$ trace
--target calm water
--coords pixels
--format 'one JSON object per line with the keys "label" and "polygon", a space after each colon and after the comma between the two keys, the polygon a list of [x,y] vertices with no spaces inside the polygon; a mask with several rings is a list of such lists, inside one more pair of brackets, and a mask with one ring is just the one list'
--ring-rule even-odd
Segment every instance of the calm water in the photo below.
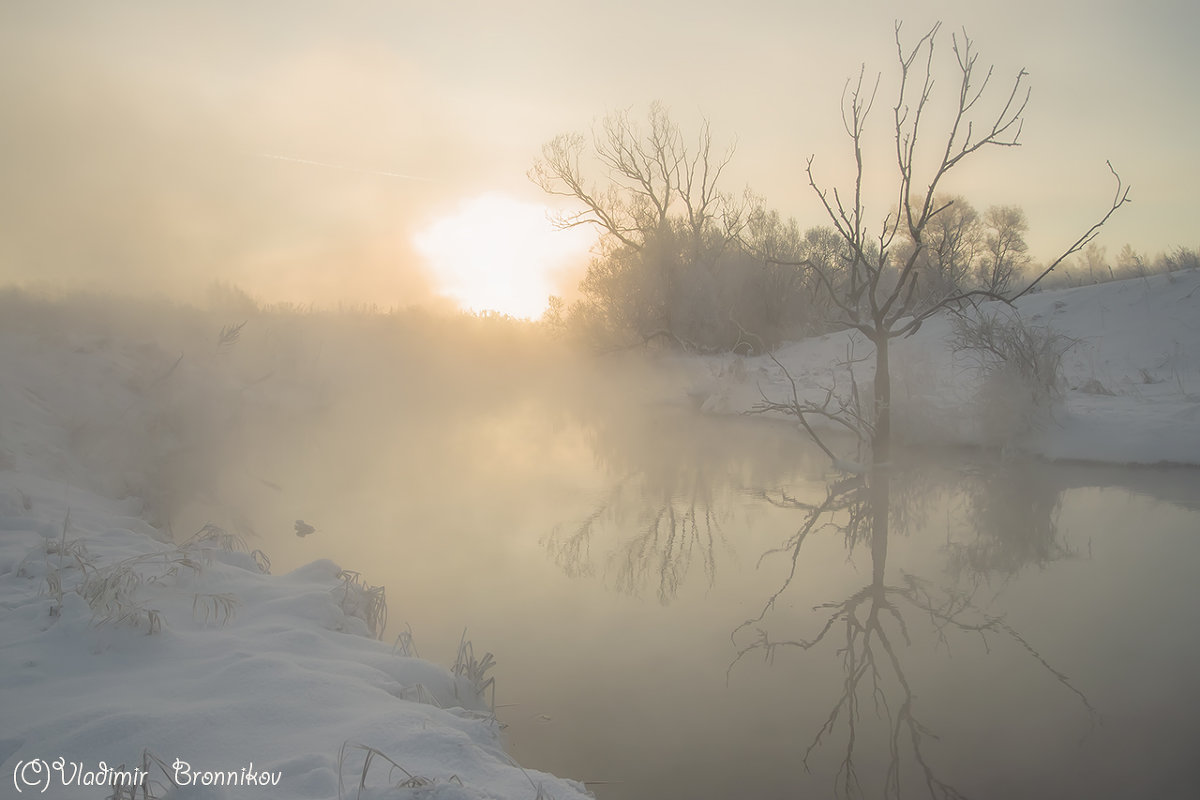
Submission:
{"label": "calm water", "polygon": [[[398,416],[385,434],[330,425],[309,428],[289,446],[258,454],[247,469],[275,487],[257,499],[256,521],[279,572],[326,555],[387,586],[392,634],[410,625],[420,655],[449,664],[464,628],[477,649],[495,652],[498,711],[510,751],[523,765],[586,780],[600,799],[883,796],[1052,797],[1195,797],[1200,782],[1200,580],[1200,474],[1194,471],[1058,467],[966,453],[908,453],[890,478],[889,498],[833,476],[793,426],[757,419],[699,417],[679,405],[633,405],[616,412],[562,412],[524,396],[455,408],[452,423],[430,413]],[[318,534],[299,541],[288,533],[296,516],[317,525]]]}

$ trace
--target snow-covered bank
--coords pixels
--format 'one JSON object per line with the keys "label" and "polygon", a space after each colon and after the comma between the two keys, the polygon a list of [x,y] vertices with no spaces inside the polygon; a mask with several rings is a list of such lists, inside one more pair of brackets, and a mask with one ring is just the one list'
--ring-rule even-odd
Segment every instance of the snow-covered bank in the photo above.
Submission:
{"label": "snow-covered bank", "polygon": [[[950,346],[951,324],[946,315],[929,320],[914,337],[893,342],[892,359],[895,412],[905,436],[924,443],[999,444],[1053,460],[1076,460],[1123,464],[1200,464],[1200,272],[1192,270],[1029,295],[1015,304],[1026,323],[1048,327],[1079,342],[1064,355],[1065,401],[1053,411],[1051,419],[997,442],[988,433],[988,416],[996,413],[980,393],[980,378],[968,354],[954,354]],[[687,360],[693,398],[709,413],[737,413],[752,409],[764,397],[785,402],[792,390],[781,370],[768,358],[705,357]],[[859,334],[841,333],[795,342],[780,349],[776,356],[789,371],[806,399],[819,400],[828,386],[840,392],[849,388],[849,373],[839,365],[851,351],[855,360],[871,356],[872,348]],[[869,358],[854,368],[859,383],[869,382],[873,364]]]}
{"label": "snow-covered bank", "polygon": [[[133,797],[129,781],[148,787],[147,797],[264,798],[408,797],[415,786],[438,798],[582,798],[583,785],[516,766],[503,751],[498,724],[478,686],[487,679],[465,667],[457,674],[372,638],[369,628],[378,624],[378,597],[362,579],[323,559],[283,575],[266,574],[267,562],[250,543],[216,529],[174,537],[149,523],[142,489],[176,483],[156,480],[162,470],[197,469],[198,439],[235,424],[228,400],[212,382],[219,370],[187,374],[193,353],[181,362],[150,346],[97,337],[47,335],[48,322],[20,328],[10,315],[0,342],[0,777],[0,796],[35,795],[58,798]],[[301,402],[294,392],[272,389],[271,403]],[[231,395],[251,405],[253,385]]]}
{"label": "snow-covered bank", "polygon": [[145,768],[160,797],[172,781],[189,782],[177,759],[197,771],[250,771],[277,775],[274,786],[242,785],[169,796],[317,798],[339,797],[339,778],[355,797],[367,751],[352,746],[338,764],[344,742],[375,748],[409,772],[409,776],[376,757],[367,777],[368,797],[394,796],[381,788],[406,782],[453,786],[437,796],[525,798],[582,796],[581,787],[547,775],[519,770],[503,753],[495,719],[469,679],[422,660],[406,657],[368,636],[363,589],[330,561],[319,561],[282,576],[264,575],[250,554],[225,547],[216,537],[181,547],[153,541],[128,507],[54,481],[6,472],[0,476],[0,686],[5,718],[0,753],[6,779],[31,790],[50,780],[50,797],[97,797],[96,792],[63,783],[60,773],[22,764],[60,758],[93,771],[103,764]]}

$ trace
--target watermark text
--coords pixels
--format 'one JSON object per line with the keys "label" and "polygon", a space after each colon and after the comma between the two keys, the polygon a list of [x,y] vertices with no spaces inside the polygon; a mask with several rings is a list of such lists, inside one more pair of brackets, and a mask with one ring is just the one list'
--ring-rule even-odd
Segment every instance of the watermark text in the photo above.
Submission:
{"label": "watermark text", "polygon": [[[52,760],[37,758],[19,760],[13,768],[13,783],[17,793],[43,794],[52,787],[102,787],[114,789],[134,789],[148,787],[151,779],[150,773],[142,767],[111,766],[102,760],[93,765],[78,761],[71,761],[61,756]],[[233,786],[237,787],[278,786],[283,773],[256,769],[252,761],[241,767],[226,770],[198,769],[177,757],[169,766],[159,762],[165,778],[176,786]]]}

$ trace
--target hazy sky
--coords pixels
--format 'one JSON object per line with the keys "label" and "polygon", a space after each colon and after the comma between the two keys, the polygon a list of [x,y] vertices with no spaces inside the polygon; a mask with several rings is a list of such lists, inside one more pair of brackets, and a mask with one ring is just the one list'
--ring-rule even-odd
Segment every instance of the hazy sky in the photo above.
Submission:
{"label": "hazy sky", "polygon": [[[738,143],[728,188],[750,186],[805,227],[822,222],[802,174],[811,153],[819,175],[844,182],[849,160],[837,110],[842,85],[861,63],[885,76],[871,132],[886,146],[897,8],[913,37],[940,18],[943,66],[950,67],[949,34],[964,25],[995,72],[996,100],[1022,66],[1034,88],[1020,148],[991,151],[963,168],[947,187],[977,204],[1019,204],[1030,214],[1034,255],[1044,259],[1084,229],[1112,199],[1109,158],[1133,187],[1134,204],[1123,210],[1101,239],[1113,255],[1127,242],[1150,254],[1179,244],[1198,246],[1200,159],[1197,155],[1200,10],[1192,0],[1149,2],[835,3],[691,0],[671,3],[317,2],[8,2],[0,12],[0,280],[44,279],[195,293],[214,280],[234,281],[264,299],[409,305],[448,291],[445,262],[457,236],[468,258],[485,259],[496,218],[529,219],[529,204],[546,201],[525,176],[544,141],[563,131],[586,131],[609,110],[663,101],[686,130],[707,115],[719,143]],[[515,236],[532,260],[561,257],[562,247],[538,248]],[[935,100],[948,100],[953,75],[945,71]],[[871,165],[890,179],[886,150]]]}

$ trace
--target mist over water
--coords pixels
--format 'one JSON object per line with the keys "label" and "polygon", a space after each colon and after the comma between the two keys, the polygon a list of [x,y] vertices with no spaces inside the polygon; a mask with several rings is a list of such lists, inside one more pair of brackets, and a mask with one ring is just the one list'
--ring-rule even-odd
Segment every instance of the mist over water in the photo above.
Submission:
{"label": "mist over water", "polygon": [[[1191,797],[1196,793],[1200,656],[1200,509],[1195,471],[1030,463],[1003,452],[1017,428],[1036,437],[1072,391],[1068,434],[1039,452],[1087,458],[1195,463],[1196,368],[1190,332],[1198,169],[1194,94],[1196,9],[1078,8],[1056,15],[1014,4],[959,4],[943,22],[930,107],[898,91],[897,60],[947,9],[914,2],[902,27],[864,4],[539,6],[519,16],[500,4],[102,3],[65,1],[0,6],[0,409],[0,470],[50,480],[119,500],[130,527],[180,542],[212,525],[268,555],[275,576],[327,558],[387,592],[386,642],[410,633],[418,656],[449,665],[461,641],[495,655],[495,712],[508,750],[522,765],[584,780],[601,800],[808,797]],[[1029,264],[1047,264],[1103,212],[1116,175],[1136,199],[1060,277],[1067,283],[1136,274],[1140,283],[1045,302],[1029,322],[1073,324],[1072,368],[1034,419],[1025,384],[972,382],[928,324],[892,352],[897,433],[909,446],[858,475],[853,443],[837,442],[839,472],[790,420],[700,413],[743,408],[785,384],[765,361],[738,358],[814,332],[849,306],[813,302],[840,263],[862,261],[864,241],[830,244],[825,199],[865,204],[838,224],[890,218],[911,184],[968,208],[1027,211]],[[1021,108],[970,169],[921,174],[978,134],[1000,108]],[[847,76],[882,92],[865,140],[846,136]],[[955,62],[979,43],[978,111],[953,122]],[[637,247],[617,247],[625,223],[571,226],[589,194],[631,214]],[[837,334],[783,359],[808,388],[821,387]],[[897,193],[897,143],[918,117],[929,122]],[[985,227],[977,224],[964,247],[964,279],[984,269]],[[536,180],[557,136],[567,170],[579,183]],[[993,441],[998,450],[925,449],[912,441]],[[922,310],[902,298],[885,304],[899,327]],[[832,380],[857,393],[850,346]],[[558,320],[552,328],[458,307]],[[569,337],[619,349],[584,353]],[[648,171],[625,159],[647,145]],[[14,483],[13,510],[33,503]],[[1025,75],[1034,88],[1025,126]]]}
{"label": "mist over water", "polygon": [[[534,326],[462,315],[271,312],[225,299],[206,308],[88,295],[45,298],[10,290],[0,295],[2,342],[73,382],[42,398],[47,413],[73,420],[69,439],[34,448],[6,429],[3,458],[11,468],[71,452],[88,470],[77,479],[108,494],[145,498],[144,516],[181,539],[209,522],[240,534],[271,557],[276,575],[326,556],[388,590],[389,638],[410,629],[420,655],[447,664],[465,630],[477,649],[496,653],[497,707],[509,748],[523,765],[588,780],[599,798],[778,796],[925,796],[948,788],[970,797],[1129,797],[1150,785],[1174,797],[1198,779],[1188,743],[1196,741],[1197,607],[1194,475],[1189,471],[1070,467],[1007,461],[988,453],[908,452],[890,478],[886,503],[862,480],[835,474],[791,423],[696,414],[680,360],[643,351],[592,357],[565,349]],[[88,401],[88,388],[123,400],[108,407]],[[298,538],[297,519],[316,530]]]}

